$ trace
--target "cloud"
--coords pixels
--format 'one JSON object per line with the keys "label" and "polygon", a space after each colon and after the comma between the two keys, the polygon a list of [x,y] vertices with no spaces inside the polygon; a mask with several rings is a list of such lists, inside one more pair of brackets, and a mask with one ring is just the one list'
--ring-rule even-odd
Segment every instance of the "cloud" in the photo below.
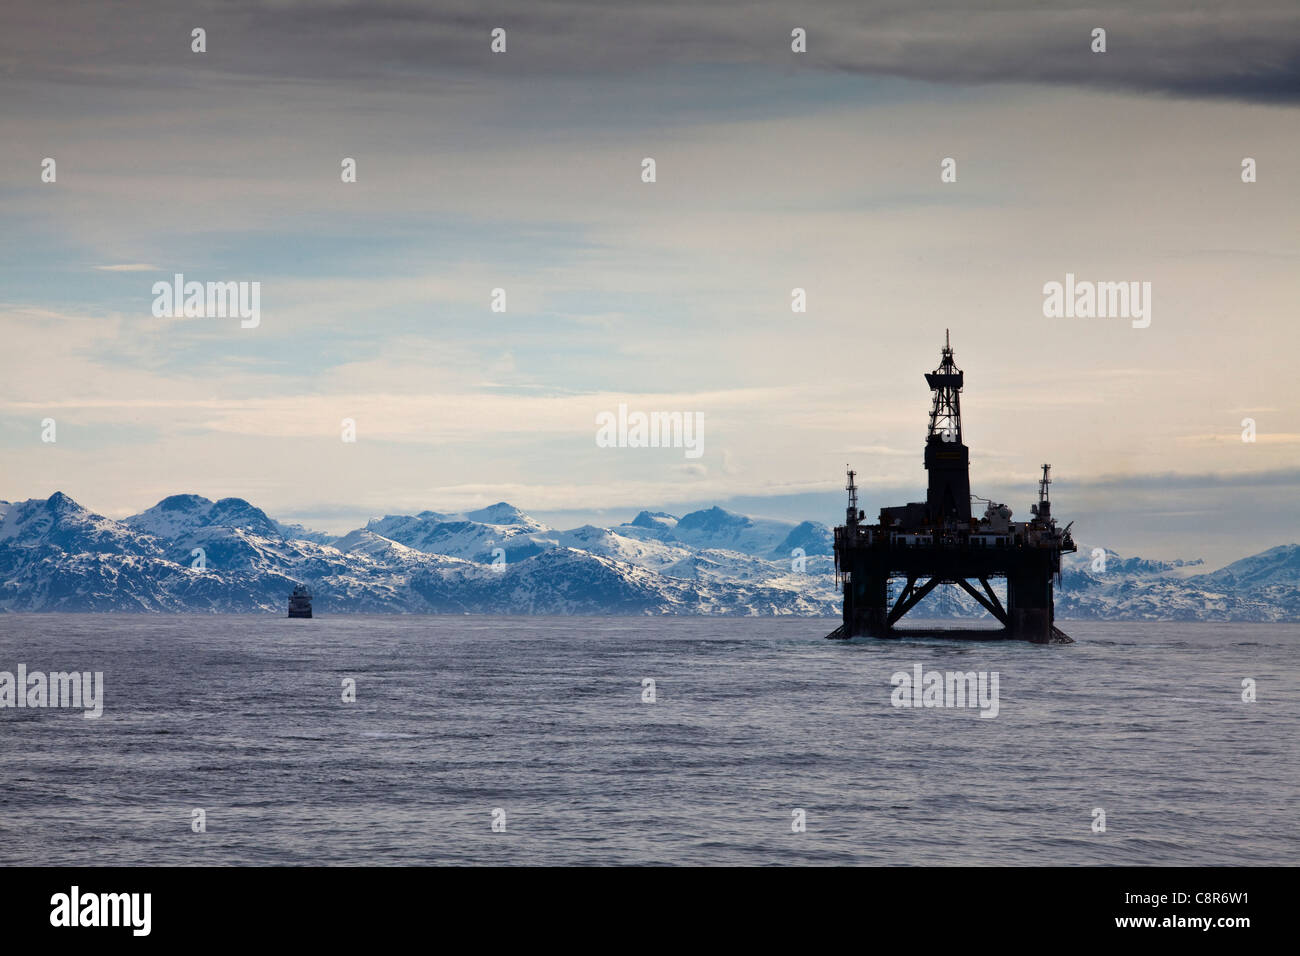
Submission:
{"label": "cloud", "polygon": [[1199,472],[1147,474],[1110,474],[1091,479],[1087,483],[1091,489],[1108,493],[1113,489],[1168,491],[1175,488],[1210,489],[1300,487],[1300,468],[1275,468],[1265,470],[1246,472]]}
{"label": "cloud", "polygon": [[[19,79],[37,77],[81,84],[194,87],[262,79],[362,89],[427,86],[432,77],[444,77],[440,90],[470,97],[483,81],[520,82],[543,76],[606,75],[662,66],[753,66],[777,71],[814,70],[961,84],[1009,83],[1062,84],[1163,94],[1280,103],[1300,102],[1300,8],[1291,0],[1236,0],[1228,10],[1191,6],[1181,0],[1077,0],[1047,5],[1037,0],[941,0],[920,5],[911,0],[834,0],[796,9],[783,0],[748,2],[611,3],[606,0],[563,0],[498,8],[475,0],[340,0],[327,4],[293,0],[194,3],[180,20],[165,0],[116,5],[111,19],[91,0],[61,5],[61,24],[94,24],[94,28],[51,28],[44,0],[6,4],[6,29],[0,36],[0,68]],[[205,24],[208,53],[190,52],[190,25]],[[490,29],[507,29],[508,52],[494,56],[488,49]],[[792,54],[789,34],[795,25],[807,30],[807,53]],[[1092,30],[1107,30],[1107,53],[1091,52]]]}
{"label": "cloud", "polygon": [[[44,3],[7,3],[0,55],[6,90],[0,137],[59,157],[59,184],[39,184],[34,164],[3,170],[8,228],[0,239],[0,339],[0,446],[8,495],[64,490],[116,509],[178,491],[241,495],[275,510],[311,498],[361,510],[514,500],[525,508],[629,505],[824,488],[829,516],[842,510],[842,467],[851,461],[864,489],[907,488],[883,504],[916,499],[929,395],[920,373],[935,366],[946,326],[967,374],[965,423],[976,490],[1027,504],[1043,460],[1082,498],[1089,475],[1268,471],[1295,459],[1293,381],[1297,127],[1290,112],[1240,104],[1294,102],[1300,7],[1256,1],[1221,16],[1180,3],[898,2],[610,4],[567,0],[495,8],[476,2],[201,3],[181,11],[163,3],[61,4],[57,30]],[[1090,277],[1152,279],[1158,301],[1153,327],[1043,319],[1041,286],[1069,270]],[[261,281],[262,326],[152,318],[146,262],[197,278]],[[705,459],[595,447],[593,414],[625,400],[645,409],[700,409],[708,421]],[[1222,529],[1238,538],[1259,496],[1223,493]],[[1271,409],[1256,445],[1239,442],[1240,409]],[[1125,510],[1130,486],[1098,483],[1096,512]],[[658,157],[660,178],[652,188],[638,180],[641,156]],[[488,54],[488,29],[509,28],[509,54]],[[958,157],[959,183],[939,185],[938,159]],[[1259,157],[1260,182],[1240,183],[1241,156]],[[809,54],[789,52],[793,22],[808,29]],[[508,287],[509,313],[489,313],[489,290]],[[340,157],[358,158],[359,182],[340,183]],[[208,54],[189,52],[191,26],[208,29]],[[58,445],[39,442],[44,416],[58,417]],[[790,313],[791,287],[808,289],[809,313]],[[1108,54],[1087,51],[1095,25],[1108,29]],[[357,419],[359,443],[340,442],[340,418]],[[1157,503],[1172,479],[1160,478],[1145,495]]]}
{"label": "cloud", "polygon": [[158,267],[148,264],[115,264],[113,265],[103,265],[94,267],[97,271],[118,272],[155,272],[160,271]]}
{"label": "cloud", "polygon": [[[1205,434],[1178,436],[1177,441],[1195,444],[1214,444],[1222,442],[1233,442],[1251,444],[1243,441],[1240,431],[1228,431],[1220,434]],[[1300,443],[1300,433],[1287,433],[1257,433],[1252,441],[1258,444],[1295,444]]]}

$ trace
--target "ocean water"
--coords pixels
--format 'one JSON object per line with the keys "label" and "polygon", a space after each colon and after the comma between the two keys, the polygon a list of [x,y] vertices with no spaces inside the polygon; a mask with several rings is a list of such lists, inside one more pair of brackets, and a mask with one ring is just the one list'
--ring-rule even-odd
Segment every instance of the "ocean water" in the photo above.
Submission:
{"label": "ocean water", "polygon": [[[67,864],[1294,864],[1300,860],[1297,827],[1300,625],[1061,622],[1078,643],[1066,647],[913,638],[840,644],[822,640],[835,621],[808,619],[404,617],[323,617],[308,621],[263,616],[0,615],[0,671],[103,671],[105,713],[92,721],[73,709],[0,709],[0,864]],[[985,719],[973,708],[902,708],[891,705],[894,672],[928,670],[998,672],[998,714]],[[1242,680],[1256,681],[1257,701],[1242,702]],[[206,812],[206,833],[191,830],[193,809]],[[643,703],[643,678],[655,680],[655,703]],[[342,701],[344,678],[355,680],[356,702]],[[493,832],[493,810],[504,810],[505,832]],[[1106,832],[1092,832],[1097,807],[1105,812]],[[806,831],[792,832],[797,809],[805,811]]]}

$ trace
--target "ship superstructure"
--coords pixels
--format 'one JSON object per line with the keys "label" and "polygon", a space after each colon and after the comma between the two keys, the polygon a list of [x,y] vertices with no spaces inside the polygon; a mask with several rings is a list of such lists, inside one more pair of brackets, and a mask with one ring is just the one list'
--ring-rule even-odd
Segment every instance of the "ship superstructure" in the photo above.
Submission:
{"label": "ship superstructure", "polygon": [[294,588],[289,600],[288,618],[312,618],[312,594],[306,585],[299,583]]}

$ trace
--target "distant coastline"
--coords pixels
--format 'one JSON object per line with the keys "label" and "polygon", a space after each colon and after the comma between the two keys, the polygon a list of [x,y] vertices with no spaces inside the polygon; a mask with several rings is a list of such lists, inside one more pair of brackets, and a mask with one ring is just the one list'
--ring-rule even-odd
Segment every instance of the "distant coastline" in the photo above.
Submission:
{"label": "distant coastline", "polygon": [[[120,522],[97,514],[60,492],[47,498],[0,504],[0,612],[284,613],[288,596],[297,582],[311,586],[318,615],[361,613],[428,614],[774,616],[835,617],[840,609],[834,585],[829,528],[825,524],[756,518],[714,507],[679,516],[649,510],[612,527],[550,528],[506,502],[460,514],[387,515],[339,537],[279,522],[245,499],[176,495]],[[1300,621],[1300,544],[1279,546],[1212,571],[1193,574],[1197,561],[1154,562],[1082,546],[1066,563],[1056,609],[1063,620]],[[940,588],[919,610],[923,618],[969,620],[985,612],[954,588]]]}

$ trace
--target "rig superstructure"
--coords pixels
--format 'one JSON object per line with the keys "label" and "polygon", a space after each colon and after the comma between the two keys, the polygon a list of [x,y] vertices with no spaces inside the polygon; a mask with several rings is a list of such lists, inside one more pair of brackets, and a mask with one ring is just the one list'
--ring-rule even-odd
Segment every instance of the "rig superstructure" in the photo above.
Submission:
{"label": "rig superstructure", "polygon": [[[965,375],[956,365],[947,335],[939,368],[925,376],[934,395],[923,461],[929,474],[926,501],[880,509],[878,524],[867,524],[857,504],[856,471],[848,470],[846,522],[834,531],[835,570],[843,592],[843,623],[828,638],[897,637],[894,625],[941,583],[959,585],[1004,626],[1002,630],[946,631],[951,636],[1020,639],[1038,643],[1072,643],[1054,623],[1053,577],[1059,581],[1061,554],[1076,551],[1069,525],[1060,530],[1050,510],[1050,465],[1044,464],[1037,503],[1031,507],[1032,520],[1013,523],[1011,508],[970,494],[969,451],[963,440],[960,401]],[[1005,578],[1007,600],[1004,606],[989,583],[992,578]],[[891,607],[890,580],[906,580]],[[972,516],[972,499],[986,504],[982,517]]]}

